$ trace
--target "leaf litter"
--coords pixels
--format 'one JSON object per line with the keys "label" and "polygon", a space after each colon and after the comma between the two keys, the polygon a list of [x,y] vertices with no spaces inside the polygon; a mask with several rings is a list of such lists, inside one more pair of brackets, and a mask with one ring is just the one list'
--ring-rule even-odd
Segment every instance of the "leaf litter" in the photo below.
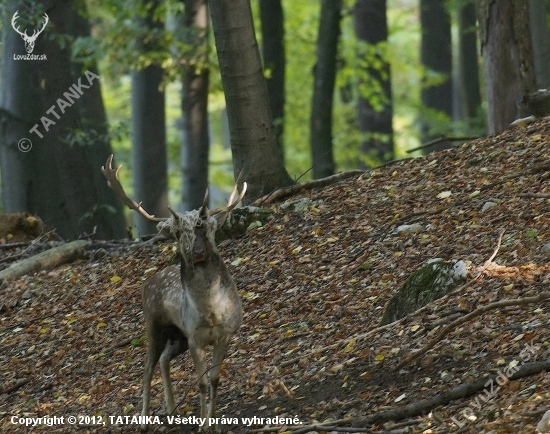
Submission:
{"label": "leaf litter", "polygon": [[[507,369],[549,360],[550,314],[548,302],[493,309],[459,325],[419,358],[396,370],[402,360],[428,343],[448,324],[485,305],[507,299],[533,297],[548,290],[550,276],[549,179],[550,173],[549,118],[414,160],[396,162],[318,190],[304,190],[290,200],[307,197],[313,204],[304,212],[283,212],[274,204],[274,219],[218,247],[234,278],[243,300],[244,323],[225,358],[218,400],[218,414],[229,418],[260,417],[297,417],[304,432],[353,431],[415,433],[535,433],[535,425],[550,406],[550,378],[543,372],[504,382],[491,396],[478,391],[409,416],[405,409]],[[138,427],[125,425],[39,426],[29,429],[9,423],[12,416],[25,417],[83,415],[121,416],[141,413],[141,385],[146,343],[141,304],[141,283],[153,273],[167,266],[173,251],[170,245],[124,245],[99,258],[91,250],[89,259],[19,279],[0,290],[4,308],[0,315],[0,433],[29,432],[134,432]],[[502,242],[495,259],[457,291],[399,322],[378,329],[384,306],[412,272],[432,258],[461,259],[479,267],[489,258],[503,229]],[[180,356],[172,362],[172,376],[181,415],[196,415],[199,407],[195,373],[189,356]],[[165,415],[162,382],[157,367],[152,388],[152,415]],[[161,426],[156,432],[196,432],[196,426]],[[362,418],[393,411],[391,419],[361,425]],[[236,433],[268,428],[235,424],[224,429]],[[397,231],[398,226],[415,224],[416,231]],[[280,432],[299,432],[295,426],[280,426]]]}

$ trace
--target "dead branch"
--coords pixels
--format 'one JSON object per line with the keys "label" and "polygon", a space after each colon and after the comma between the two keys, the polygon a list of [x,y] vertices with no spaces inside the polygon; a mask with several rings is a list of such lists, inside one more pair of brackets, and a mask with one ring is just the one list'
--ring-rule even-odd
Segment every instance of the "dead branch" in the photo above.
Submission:
{"label": "dead branch", "polygon": [[442,142],[449,141],[449,142],[456,141],[469,141],[474,140],[480,138],[478,137],[452,137],[442,136],[438,138],[433,140],[414,148],[410,149],[405,152],[410,153],[411,153],[415,151],[424,149],[435,145]]}
{"label": "dead branch", "polygon": [[362,170],[352,170],[332,175],[328,177],[295,184],[289,187],[285,187],[274,191],[271,193],[256,200],[251,204],[254,206],[265,206],[285,197],[290,196],[304,189],[322,188],[335,182],[345,179],[360,175],[366,172]]}
{"label": "dead branch", "polygon": [[543,292],[537,296],[514,299],[503,300],[483,306],[473,311],[469,314],[454,321],[442,329],[442,331],[422,348],[406,357],[398,364],[395,370],[399,370],[431,349],[448,334],[458,326],[466,322],[491,310],[509,306],[515,306],[526,305],[536,303],[550,298],[550,292]]}
{"label": "dead branch", "polygon": [[[396,421],[419,416],[428,413],[435,408],[439,406],[444,406],[455,400],[462,399],[471,396],[484,389],[500,375],[498,373],[476,381],[462,384],[442,394],[403,406],[360,417],[343,419],[304,426],[276,426],[250,430],[247,432],[275,432],[283,430],[290,431],[294,434],[302,434],[313,431],[324,431],[369,432],[367,431],[355,431],[358,429],[364,429],[372,425],[392,421]],[[514,373],[507,378],[510,380],[515,380],[533,375],[550,370],[550,360],[531,363],[523,365]],[[340,429],[336,430],[328,428],[341,427],[348,424],[353,427],[346,430]]]}
{"label": "dead branch", "polygon": [[8,394],[15,391],[20,388],[26,384],[30,381],[32,377],[30,376],[28,377],[17,381],[12,385],[0,390],[0,395],[3,394]]}
{"label": "dead branch", "polygon": [[77,240],[48,250],[28,258],[15,263],[6,269],[0,272],[0,282],[4,282],[15,279],[24,275],[45,269],[50,269],[55,267],[75,260],[83,256],[85,248],[89,242],[82,240]]}

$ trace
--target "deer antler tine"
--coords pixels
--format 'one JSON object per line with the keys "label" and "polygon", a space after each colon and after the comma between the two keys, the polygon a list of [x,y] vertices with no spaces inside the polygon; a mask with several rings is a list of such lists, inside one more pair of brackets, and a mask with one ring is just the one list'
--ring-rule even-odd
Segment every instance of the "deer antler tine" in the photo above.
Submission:
{"label": "deer antler tine", "polygon": [[113,159],[113,153],[108,158],[105,165],[101,167],[101,171],[106,178],[108,185],[115,194],[117,196],[131,209],[137,212],[146,219],[153,222],[159,222],[167,220],[167,218],[159,218],[150,214],[141,206],[141,202],[137,203],[128,196],[124,190],[118,178],[118,173],[122,166],[120,165],[114,169],[112,165]]}

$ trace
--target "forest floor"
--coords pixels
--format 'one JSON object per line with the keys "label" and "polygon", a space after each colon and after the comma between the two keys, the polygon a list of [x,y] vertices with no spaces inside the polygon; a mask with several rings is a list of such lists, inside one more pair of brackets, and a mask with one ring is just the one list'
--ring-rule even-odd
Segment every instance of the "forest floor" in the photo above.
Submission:
{"label": "forest floor", "polygon": [[[243,299],[244,323],[233,340],[223,367],[217,413],[226,430],[234,433],[255,432],[276,421],[275,417],[293,419],[280,432],[456,433],[533,433],[544,412],[550,409],[550,374],[533,372],[550,358],[550,307],[548,299],[533,303],[531,297],[548,294],[550,275],[550,192],[550,119],[549,118],[421,158],[394,163],[318,190],[306,190],[290,199],[306,197],[312,201],[306,212],[284,212],[273,204],[274,219],[235,240],[220,243],[220,252],[233,275]],[[0,433],[36,432],[59,433],[134,433],[139,426],[111,416],[135,416],[141,412],[142,376],[146,345],[141,304],[141,282],[168,264],[173,245],[122,244],[113,250],[113,243],[94,243],[89,258],[10,282],[0,293]],[[410,274],[432,258],[465,260],[472,264],[466,285],[395,324],[378,328],[384,307]],[[180,356],[171,363],[179,415],[199,415],[195,372],[188,356]],[[149,432],[197,432],[197,424],[167,425],[160,371],[156,368],[152,392],[152,414],[160,416],[163,426],[151,426]],[[432,340],[450,324],[483,306],[512,298],[518,301],[474,315],[448,330],[431,349],[398,369],[398,364]],[[64,425],[26,427],[10,423],[43,416],[64,416]],[[420,231],[396,233],[397,226],[415,223],[421,225]],[[271,418],[248,425],[243,418]],[[68,424],[68,416],[77,416],[77,425]],[[495,205],[483,210],[488,201]]]}

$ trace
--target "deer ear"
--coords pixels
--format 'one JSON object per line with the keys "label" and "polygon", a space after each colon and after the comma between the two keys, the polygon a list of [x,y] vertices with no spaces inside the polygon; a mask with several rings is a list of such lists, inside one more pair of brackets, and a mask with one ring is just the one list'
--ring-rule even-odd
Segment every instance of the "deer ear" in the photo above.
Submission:
{"label": "deer ear", "polygon": [[215,218],[217,223],[216,230],[220,228],[224,223],[228,215],[228,213],[226,212],[221,212],[216,214],[215,213],[214,218]]}

